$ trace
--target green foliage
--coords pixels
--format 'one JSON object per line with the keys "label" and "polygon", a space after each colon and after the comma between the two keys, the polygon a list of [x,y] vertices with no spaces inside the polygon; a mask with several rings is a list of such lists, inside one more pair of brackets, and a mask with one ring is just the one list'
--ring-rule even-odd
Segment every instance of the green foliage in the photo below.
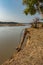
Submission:
{"label": "green foliage", "polygon": [[43,12],[43,6],[40,7],[42,14]]}
{"label": "green foliage", "polygon": [[41,2],[43,2],[43,0],[38,0]]}
{"label": "green foliage", "polygon": [[29,8],[30,10],[29,11],[31,15],[34,15],[36,12],[36,10],[34,6],[33,6]]}
{"label": "green foliage", "polygon": [[25,14],[28,15],[29,9],[30,8],[26,8],[24,11]]}
{"label": "green foliage", "polygon": [[29,13],[32,15],[36,14],[38,12],[42,12],[43,14],[43,0],[23,0],[23,4],[26,5],[26,10],[25,8],[24,13],[27,15]]}

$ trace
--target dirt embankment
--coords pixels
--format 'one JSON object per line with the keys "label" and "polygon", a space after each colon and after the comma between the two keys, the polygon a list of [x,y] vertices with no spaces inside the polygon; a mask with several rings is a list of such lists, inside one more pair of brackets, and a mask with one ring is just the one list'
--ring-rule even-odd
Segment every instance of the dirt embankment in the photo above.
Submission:
{"label": "dirt embankment", "polygon": [[29,36],[27,34],[25,45],[23,49],[19,52],[15,54],[14,55],[14,56],[9,59],[3,64],[1,65],[43,65],[43,28],[37,29],[33,28],[29,28],[27,29],[30,33],[30,35],[31,37],[29,41]]}

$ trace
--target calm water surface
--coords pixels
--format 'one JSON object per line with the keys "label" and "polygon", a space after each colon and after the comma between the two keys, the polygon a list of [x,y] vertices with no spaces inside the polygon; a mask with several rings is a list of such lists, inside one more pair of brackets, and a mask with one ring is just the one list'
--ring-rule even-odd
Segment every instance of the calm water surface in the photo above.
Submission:
{"label": "calm water surface", "polygon": [[15,50],[15,49],[19,43],[20,41],[21,35],[22,37],[23,29],[24,29],[30,26],[17,26],[19,27],[13,26],[15,27],[0,27],[0,65],[6,60],[10,57],[11,57]]}

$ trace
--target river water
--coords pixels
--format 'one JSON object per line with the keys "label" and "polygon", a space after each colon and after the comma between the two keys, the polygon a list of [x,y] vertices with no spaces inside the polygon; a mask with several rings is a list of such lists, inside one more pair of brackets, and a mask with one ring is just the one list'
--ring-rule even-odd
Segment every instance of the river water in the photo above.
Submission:
{"label": "river water", "polygon": [[10,27],[6,26],[8,27],[5,26],[4,27],[0,27],[0,65],[6,60],[10,57],[12,56],[12,55],[15,51],[15,49],[18,45],[20,41],[20,39],[23,33],[23,30],[28,27],[31,27],[29,26],[18,26]]}

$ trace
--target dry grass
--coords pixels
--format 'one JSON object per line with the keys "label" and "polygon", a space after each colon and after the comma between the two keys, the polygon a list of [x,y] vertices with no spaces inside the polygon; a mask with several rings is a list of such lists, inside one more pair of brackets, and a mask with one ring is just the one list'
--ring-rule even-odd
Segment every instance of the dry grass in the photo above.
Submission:
{"label": "dry grass", "polygon": [[[30,38],[30,41],[28,37],[27,42],[25,42],[26,46],[22,49],[24,50],[22,50],[16,54],[12,61],[11,60],[6,62],[3,64],[1,65],[43,65],[43,29],[41,28],[42,29],[29,28],[28,27],[28,31],[30,31],[31,40]],[[11,62],[10,63],[10,61],[11,61]]]}

